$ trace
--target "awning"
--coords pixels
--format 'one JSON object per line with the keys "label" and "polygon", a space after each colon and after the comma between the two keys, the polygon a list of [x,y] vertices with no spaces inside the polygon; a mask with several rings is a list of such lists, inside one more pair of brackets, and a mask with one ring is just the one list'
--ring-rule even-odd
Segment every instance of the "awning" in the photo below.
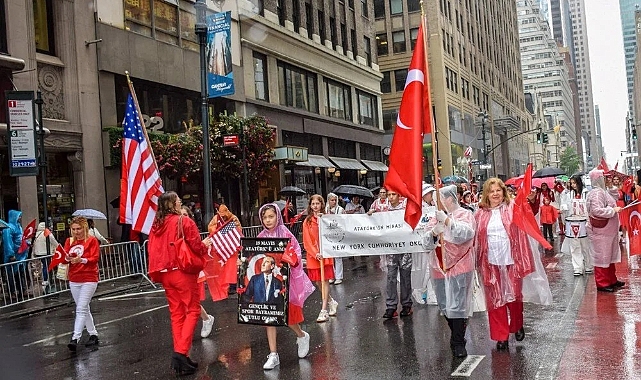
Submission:
{"label": "awning", "polygon": [[361,160],[361,164],[362,163],[370,170],[375,171],[379,171],[384,172],[388,171],[388,166],[382,162],[376,161],[365,160]]}
{"label": "awning", "polygon": [[308,161],[305,161],[297,162],[296,165],[305,166],[325,168],[334,168],[335,166],[326,158],[324,156],[308,154]]}
{"label": "awning", "polygon": [[349,158],[336,157],[332,157],[330,156],[329,158],[337,167],[341,169],[362,170],[367,170],[367,168],[361,164],[358,160]]}

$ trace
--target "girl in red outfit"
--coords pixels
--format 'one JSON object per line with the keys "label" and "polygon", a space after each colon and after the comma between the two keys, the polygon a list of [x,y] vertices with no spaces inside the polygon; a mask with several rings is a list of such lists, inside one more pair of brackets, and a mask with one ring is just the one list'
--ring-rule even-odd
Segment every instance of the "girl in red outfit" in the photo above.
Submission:
{"label": "girl in red outfit", "polygon": [[540,207],[540,222],[543,229],[543,235],[551,244],[554,240],[553,229],[554,222],[558,219],[558,211],[555,207],[550,204],[550,199],[546,197],[543,202],[545,203]]}
{"label": "girl in red outfit", "polygon": [[76,305],[76,314],[73,334],[68,348],[75,352],[85,326],[90,335],[89,339],[84,345],[89,346],[97,345],[99,341],[90,308],[89,304],[96,290],[99,278],[98,269],[98,262],[100,254],[99,241],[94,237],[89,235],[89,229],[87,219],[83,217],[74,217],[70,226],[72,236],[66,240],[64,248],[67,253],[66,260],[69,264],[68,277],[70,290]]}
{"label": "girl in red outfit", "polygon": [[207,238],[201,241],[199,231],[194,221],[187,217],[181,217],[181,200],[174,191],[165,193],[159,197],[157,213],[149,237],[148,247],[149,255],[149,274],[153,281],[162,283],[169,306],[172,329],[174,352],[172,356],[171,367],[179,374],[190,374],[194,373],[198,365],[189,358],[189,354],[195,329],[200,315],[200,294],[197,279],[198,274],[192,274],[181,271],[178,267],[175,249],[170,249],[170,243],[176,241],[179,235],[178,224],[181,219],[185,242],[194,253],[201,256],[205,255],[212,240]]}

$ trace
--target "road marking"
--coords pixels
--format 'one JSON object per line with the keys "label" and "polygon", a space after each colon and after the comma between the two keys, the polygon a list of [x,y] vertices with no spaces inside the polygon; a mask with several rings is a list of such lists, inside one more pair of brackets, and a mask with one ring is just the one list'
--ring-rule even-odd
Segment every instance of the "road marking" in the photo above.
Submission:
{"label": "road marking", "polygon": [[98,301],[112,300],[131,297],[141,296],[145,296],[151,294],[160,293],[164,293],[164,289],[158,289],[160,290],[155,290],[146,292],[132,293],[118,295],[98,298]]}
{"label": "road marking", "polygon": [[[94,326],[98,327],[110,324],[141,315],[148,313],[168,307],[168,305],[165,305],[157,307],[144,311],[140,312],[127,316],[108,321],[97,324]],[[43,339],[30,343],[22,345],[23,347],[27,347],[46,342],[67,336],[72,335],[72,333],[65,333]]]}
{"label": "road marking", "polygon": [[485,356],[486,355],[468,355],[465,360],[461,363],[451,375],[452,376],[457,376],[470,377],[474,369],[475,369]]}
{"label": "road marking", "polygon": [[557,263],[555,262],[551,262],[553,263],[549,263],[546,267],[546,269],[554,269],[557,265]]}

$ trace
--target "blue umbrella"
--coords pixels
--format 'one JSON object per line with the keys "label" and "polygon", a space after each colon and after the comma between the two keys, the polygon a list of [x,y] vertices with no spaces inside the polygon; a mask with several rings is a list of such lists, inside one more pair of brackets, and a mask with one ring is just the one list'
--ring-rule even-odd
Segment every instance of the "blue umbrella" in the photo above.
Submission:
{"label": "blue umbrella", "polygon": [[98,219],[107,220],[107,218],[104,213],[101,212],[97,210],[91,209],[80,209],[75,211],[72,215],[73,216],[86,217],[84,218],[91,219]]}
{"label": "blue umbrella", "polygon": [[0,219],[0,229],[3,229],[11,227],[4,221]]}

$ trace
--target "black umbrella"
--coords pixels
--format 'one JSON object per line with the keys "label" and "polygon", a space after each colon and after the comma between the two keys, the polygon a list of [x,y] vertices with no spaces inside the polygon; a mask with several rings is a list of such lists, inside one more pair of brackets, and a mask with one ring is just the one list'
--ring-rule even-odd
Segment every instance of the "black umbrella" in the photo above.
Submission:
{"label": "black umbrella", "polygon": [[278,193],[282,196],[290,197],[294,196],[305,195],[306,193],[303,189],[293,186],[284,186]]}
{"label": "black umbrella", "polygon": [[533,174],[533,178],[538,178],[555,177],[557,176],[566,174],[564,170],[559,168],[553,167],[545,167],[543,168],[538,170]]}
{"label": "black umbrella", "polygon": [[119,208],[120,206],[120,196],[110,201],[110,206],[111,204],[112,208]]}
{"label": "black umbrella", "polygon": [[364,187],[355,185],[341,185],[336,187],[332,192],[337,194],[351,196],[358,196],[364,198],[374,198],[373,192]]}

